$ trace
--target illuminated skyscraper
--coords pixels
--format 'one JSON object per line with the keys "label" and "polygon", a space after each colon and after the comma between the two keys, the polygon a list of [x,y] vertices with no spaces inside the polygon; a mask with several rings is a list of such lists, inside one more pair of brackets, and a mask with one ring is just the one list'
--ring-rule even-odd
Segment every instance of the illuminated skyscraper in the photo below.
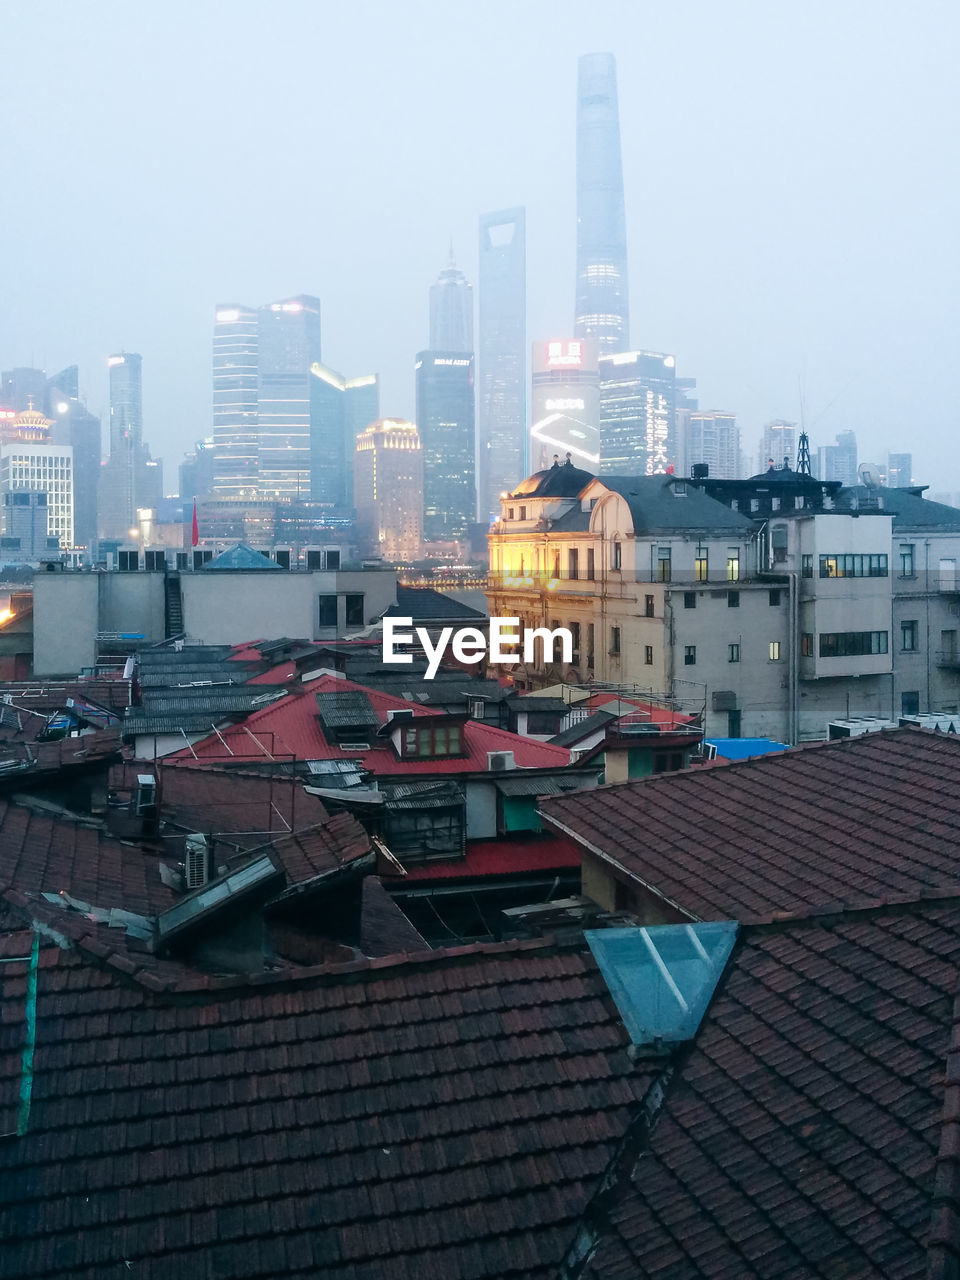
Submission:
{"label": "illuminated skyscraper", "polygon": [[377,552],[389,561],[409,561],[419,558],[421,549],[423,508],[423,455],[417,427],[410,422],[385,419],[369,424],[356,438],[354,462],[354,485],[357,533],[366,552]]}
{"label": "illuminated skyscraper", "polygon": [[258,313],[258,496],[286,499],[306,499],[311,492],[311,366],[320,360],[320,304],[318,299],[304,294],[260,307]]}
{"label": "illuminated skyscraper", "polygon": [[416,389],[417,421],[423,452],[424,488],[424,536],[432,540],[462,539],[473,521],[476,508],[474,379],[472,357],[458,352],[424,351],[418,354],[416,364]]}
{"label": "illuminated skyscraper", "polygon": [[784,420],[772,420],[764,425],[758,459],[758,473],[766,472],[771,465],[778,469],[786,462],[790,468],[796,467],[797,449],[797,427],[795,423]]}
{"label": "illuminated skyscraper", "polygon": [[525,455],[526,425],[525,212],[521,207],[483,215],[479,223],[478,435],[478,517],[484,523],[500,512],[500,492],[513,489],[528,471]]}
{"label": "illuminated skyscraper", "polygon": [[629,345],[629,309],[626,236],[615,57],[608,53],[583,55],[579,60],[577,127],[577,279],[574,336],[596,339],[601,354],[626,350]]}
{"label": "illuminated skyscraper", "polygon": [[686,418],[686,436],[683,453],[686,473],[696,464],[703,463],[709,467],[709,477],[720,479],[740,479],[740,435],[734,414],[717,411],[696,411],[688,411]]}
{"label": "illuminated skyscraper", "polygon": [[99,488],[100,503],[99,512],[100,536],[107,539],[120,540],[130,537],[129,530],[138,526],[137,507],[147,504],[141,499],[148,480],[144,470],[150,455],[143,443],[142,378],[142,358],[139,354],[122,352],[108,357],[110,408],[109,429],[110,457],[101,472]]}
{"label": "illuminated skyscraper", "polygon": [[74,545],[86,549],[88,560],[94,560],[96,547],[102,447],[100,419],[91,413],[79,399],[79,382],[77,366],[71,366],[47,380],[47,413],[52,422],[49,441],[54,444],[71,446],[73,458]]}
{"label": "illuminated skyscraper", "polygon": [[574,466],[595,471],[600,457],[598,360],[595,340],[575,339],[533,343],[532,397],[532,421],[529,452],[529,469],[531,473],[549,466],[556,454],[562,460],[569,451]]}
{"label": "illuminated skyscraper", "polygon": [[454,351],[473,355],[474,350],[473,341],[473,291],[465,276],[455,266],[452,243],[448,263],[430,290],[430,349]]}
{"label": "illuminated skyscraper", "polygon": [[647,475],[664,473],[668,465],[677,463],[677,444],[675,424],[676,381],[674,356],[645,350],[602,355],[599,361],[600,397],[599,425],[600,429],[600,475]]}
{"label": "illuminated skyscraper", "polygon": [[213,492],[217,498],[250,498],[256,493],[258,473],[257,371],[258,367],[258,316],[256,310],[235,304],[221,304],[216,308],[213,344],[213,423],[214,457]]}
{"label": "illuminated skyscraper", "polygon": [[379,418],[379,380],[376,374],[347,379],[318,361],[311,366],[310,391],[310,500],[346,506],[353,506],[354,453],[358,434]]}

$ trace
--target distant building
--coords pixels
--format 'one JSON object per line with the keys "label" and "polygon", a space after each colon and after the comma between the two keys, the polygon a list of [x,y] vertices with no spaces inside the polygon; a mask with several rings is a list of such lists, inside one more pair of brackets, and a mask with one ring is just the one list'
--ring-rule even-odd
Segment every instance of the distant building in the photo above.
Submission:
{"label": "distant building", "polygon": [[423,455],[419,433],[415,425],[405,421],[383,419],[369,425],[357,436],[354,461],[354,498],[359,539],[368,551],[377,551],[386,561],[410,561],[420,557],[423,526]]}
{"label": "distant building", "polygon": [[310,500],[348,507],[353,505],[353,461],[357,435],[380,416],[379,377],[372,374],[349,379],[319,362],[315,362],[310,368]]}
{"label": "distant building", "polygon": [[260,496],[293,499],[307,498],[311,491],[311,366],[321,359],[320,302],[314,296],[300,295],[259,307],[258,312],[258,467],[257,488]]}
{"label": "distant building", "polygon": [[670,463],[676,464],[675,397],[675,358],[669,354],[641,351],[601,355],[599,362],[599,384],[600,474],[652,474],[664,472]]}
{"label": "distant building", "polygon": [[596,342],[591,339],[571,339],[533,343],[532,402],[532,420],[529,454],[532,463],[538,470],[548,466],[556,454],[561,458],[570,453],[575,464],[596,467],[600,458],[600,430],[599,368]]}
{"label": "distant building", "polygon": [[136,353],[123,352],[108,357],[110,389],[110,457],[102,468],[99,483],[99,526],[101,536],[108,539],[122,539],[129,536],[129,529],[138,525],[137,510],[148,507],[155,508],[162,496],[162,470],[159,462],[152,459],[143,437],[142,376],[142,356]]}
{"label": "distant building", "polygon": [[40,409],[44,406],[47,387],[47,379],[44,370],[23,367],[4,372],[2,376],[2,392],[0,398],[4,406],[20,412],[32,407]]}
{"label": "distant building", "polygon": [[818,450],[816,475],[820,480],[839,480],[846,485],[855,485],[858,481],[858,454],[856,437],[853,431],[838,432],[835,445],[821,446]]}
{"label": "distant building", "polygon": [[629,301],[626,235],[615,57],[608,52],[583,55],[579,60],[577,118],[577,276],[574,335],[579,339],[596,341],[600,353],[623,351],[629,347]]}
{"label": "distant building", "polygon": [[41,491],[19,490],[2,492],[2,537],[0,541],[0,560],[4,563],[36,563],[43,557],[49,555],[56,556],[59,551],[59,541],[48,533],[47,493]]}
{"label": "distant building", "polygon": [[685,428],[685,467],[682,474],[688,474],[691,468],[699,463],[707,464],[711,478],[736,479],[740,477],[740,434],[735,415],[719,411],[689,411],[686,417]]}
{"label": "distant building", "polygon": [[214,493],[223,498],[250,498],[255,495],[258,481],[258,315],[255,309],[234,304],[221,304],[216,308],[213,344],[213,383]]}
{"label": "distant building", "polygon": [[463,273],[456,268],[451,244],[449,259],[446,266],[430,289],[430,349],[455,351],[472,355],[474,351],[473,336],[473,290]]}
{"label": "distant building", "polygon": [[198,442],[193,452],[185,457],[179,468],[179,497],[186,502],[210,494],[213,490],[215,474],[214,464],[215,454],[215,443],[212,436]]}
{"label": "distant building", "polygon": [[478,519],[485,524],[499,511],[500,492],[512,489],[527,470],[525,455],[526,440],[525,209],[515,208],[481,216],[479,224],[479,289],[478,394],[477,413]]}
{"label": "distant building", "polygon": [[913,483],[912,471],[913,467],[912,460],[912,453],[888,453],[887,477],[886,482],[890,488],[901,488],[910,487]]}
{"label": "distant building", "polygon": [[63,549],[75,546],[74,529],[73,451],[71,446],[49,443],[48,433],[52,423],[36,410],[26,410],[13,421],[13,429],[0,444],[0,495],[28,492],[45,494],[46,504],[47,532]]}
{"label": "distant building", "polygon": [[77,366],[71,366],[48,379],[46,411],[52,421],[49,437],[51,443],[70,446],[73,451],[74,518],[74,537],[77,548],[85,549],[89,560],[95,560],[98,536],[99,487],[101,468],[102,446],[100,419],[89,411],[79,398]]}
{"label": "distant building", "polygon": [[798,433],[796,424],[785,420],[773,420],[764,425],[761,439],[757,463],[757,473],[767,472],[772,462],[778,469],[786,461],[791,468],[795,465],[797,454]]}
{"label": "distant building", "polygon": [[462,353],[436,350],[419,352],[416,361],[416,389],[417,421],[423,453],[424,493],[424,537],[429,540],[463,539],[473,521],[476,505],[475,460],[475,422],[473,358]]}

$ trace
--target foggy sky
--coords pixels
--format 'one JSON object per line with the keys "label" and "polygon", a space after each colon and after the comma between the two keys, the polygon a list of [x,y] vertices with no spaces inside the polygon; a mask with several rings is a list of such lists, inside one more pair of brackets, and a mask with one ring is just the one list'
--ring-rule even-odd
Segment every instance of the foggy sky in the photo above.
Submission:
{"label": "foggy sky", "polygon": [[303,291],[321,297],[324,361],[348,375],[380,371],[384,414],[413,417],[413,356],[427,341],[427,293],[453,238],[458,264],[475,284],[477,214],[513,205],[527,206],[529,338],[565,337],[572,331],[575,245],[575,97],[578,54],[611,49],[618,59],[630,274],[631,345],[676,353],[679,376],[697,377],[700,406],[736,411],[750,461],[764,420],[800,417],[800,380],[812,445],[830,443],[839,429],[857,432],[861,460],[882,460],[887,448],[913,449],[915,475],[935,489],[960,489],[957,374],[960,193],[957,171],[959,5],[943,0],[896,4],[855,0],[643,2],[542,0],[273,1],[3,0],[0,105],[4,122],[0,366],[78,364],[89,408],[104,414],[107,398],[106,354],[124,347],[144,357],[145,434],[173,492],[181,454],[211,430],[210,332],[216,302],[258,304]]}

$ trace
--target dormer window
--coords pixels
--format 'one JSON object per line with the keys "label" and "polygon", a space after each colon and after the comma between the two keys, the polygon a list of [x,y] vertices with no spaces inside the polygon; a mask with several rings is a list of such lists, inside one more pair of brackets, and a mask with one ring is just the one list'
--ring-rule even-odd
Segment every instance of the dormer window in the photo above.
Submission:
{"label": "dormer window", "polygon": [[[402,758],[417,758],[422,759],[463,755],[464,751],[463,744],[463,726],[459,723],[418,723],[404,728],[400,737],[400,753]],[[421,717],[425,722],[434,718]]]}
{"label": "dormer window", "polygon": [[686,481],[681,480],[675,482],[673,486],[673,491],[675,496],[687,496],[687,485]]}

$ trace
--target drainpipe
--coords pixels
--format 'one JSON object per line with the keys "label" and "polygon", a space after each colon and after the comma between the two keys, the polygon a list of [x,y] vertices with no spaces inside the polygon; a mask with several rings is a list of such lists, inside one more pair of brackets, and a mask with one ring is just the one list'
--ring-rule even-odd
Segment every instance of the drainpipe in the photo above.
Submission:
{"label": "drainpipe", "polygon": [[790,608],[789,669],[789,719],[788,726],[790,745],[797,745],[799,732],[799,663],[800,635],[799,612],[799,575],[796,570],[788,570]]}
{"label": "drainpipe", "polygon": [[[926,634],[925,657],[926,712],[930,712],[931,706],[930,686],[931,682],[930,654],[931,648],[930,621],[930,591],[929,560],[931,543],[928,538],[925,542],[925,569],[924,573],[925,591],[925,628]],[[893,635],[890,640],[893,642]]]}

